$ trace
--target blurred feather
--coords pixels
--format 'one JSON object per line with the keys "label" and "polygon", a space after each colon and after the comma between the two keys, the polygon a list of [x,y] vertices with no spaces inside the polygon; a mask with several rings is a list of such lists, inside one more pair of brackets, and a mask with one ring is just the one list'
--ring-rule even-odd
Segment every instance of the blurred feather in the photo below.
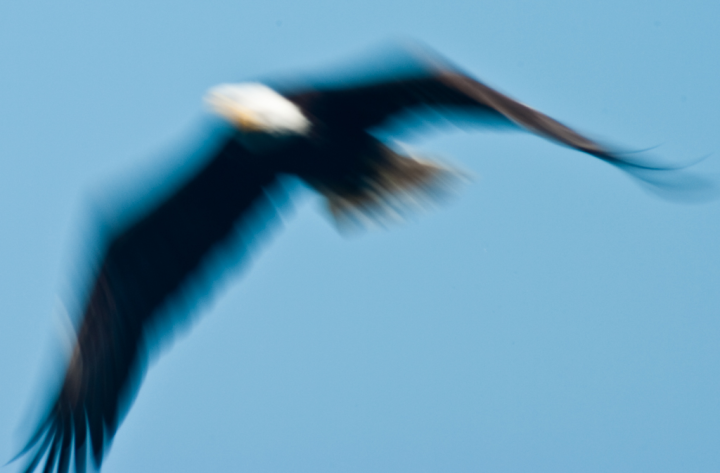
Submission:
{"label": "blurred feather", "polygon": [[161,182],[149,192],[128,192],[128,207],[104,221],[95,240],[96,264],[86,272],[89,282],[81,292],[75,340],[61,385],[53,393],[52,402],[19,456],[29,455],[25,471],[33,471],[45,459],[44,471],[68,472],[73,458],[76,472],[85,471],[87,453],[97,469],[137,392],[151,359],[183,329],[231,272],[245,264],[281,219],[277,218],[290,201],[283,176],[301,179],[326,197],[330,213],[341,229],[350,224],[381,224],[404,218],[411,211],[447,193],[465,176],[455,169],[395,151],[380,138],[410,125],[414,128],[444,124],[456,124],[524,130],[598,158],[628,173],[646,188],[666,198],[715,197],[717,187],[707,177],[647,160],[629,159],[627,154],[591,139],[467,75],[426,48],[415,47],[399,60],[377,61],[355,80],[346,79],[281,87],[278,94],[261,85],[224,86],[221,111],[237,127],[213,133],[192,157],[162,176]]}

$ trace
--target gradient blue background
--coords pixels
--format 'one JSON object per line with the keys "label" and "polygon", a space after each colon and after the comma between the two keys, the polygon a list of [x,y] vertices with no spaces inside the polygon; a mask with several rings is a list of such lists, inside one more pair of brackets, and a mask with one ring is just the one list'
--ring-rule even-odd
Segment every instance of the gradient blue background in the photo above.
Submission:
{"label": "gradient blue background", "polygon": [[[720,472],[720,201],[680,204],[658,199],[620,171],[597,160],[530,135],[452,132],[414,140],[415,147],[452,159],[477,176],[451,203],[399,227],[344,240],[318,212],[318,199],[304,191],[282,230],[255,258],[251,266],[206,307],[200,322],[154,365],[107,458],[103,472]],[[68,1],[2,0],[0,10],[0,459],[9,459],[18,448],[26,419],[37,406],[62,335],[59,298],[71,282],[89,204],[109,185],[181,150],[201,133],[205,113],[200,97],[213,84],[330,66],[392,37],[410,37],[426,42],[481,79],[572,126],[635,149],[661,144],[654,154],[664,159],[689,159],[720,150],[720,62],[718,58],[720,3],[708,1],[584,1],[340,0]],[[698,171],[719,174],[718,154],[698,166]]]}

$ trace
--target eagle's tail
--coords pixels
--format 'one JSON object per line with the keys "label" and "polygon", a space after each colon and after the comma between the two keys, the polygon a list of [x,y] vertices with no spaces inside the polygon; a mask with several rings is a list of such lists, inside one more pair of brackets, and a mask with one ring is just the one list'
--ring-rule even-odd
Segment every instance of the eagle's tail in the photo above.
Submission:
{"label": "eagle's tail", "polygon": [[405,220],[410,213],[429,206],[449,195],[459,182],[467,180],[467,174],[454,168],[431,161],[389,152],[386,158],[376,164],[374,172],[364,177],[362,187],[353,189],[320,187],[317,189],[324,195],[330,215],[340,230],[376,226],[385,227],[390,223]]}

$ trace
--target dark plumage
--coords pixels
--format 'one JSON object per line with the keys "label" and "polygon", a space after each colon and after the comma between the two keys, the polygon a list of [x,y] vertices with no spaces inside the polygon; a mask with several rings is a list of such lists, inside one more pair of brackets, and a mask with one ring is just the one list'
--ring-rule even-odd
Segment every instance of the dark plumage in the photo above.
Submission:
{"label": "dark plumage", "polygon": [[204,165],[161,202],[118,231],[107,244],[78,327],[77,338],[61,388],[46,415],[22,453],[31,455],[26,471],[33,471],[47,453],[45,471],[68,472],[72,454],[77,472],[83,472],[88,447],[95,465],[100,466],[102,458],[136,389],[153,341],[150,336],[162,335],[158,320],[164,306],[182,294],[210,257],[225,245],[241,224],[249,236],[253,233],[254,215],[274,208],[269,196],[283,173],[297,176],[328,197],[331,212],[339,220],[361,216],[377,216],[398,208],[395,200],[408,193],[427,191],[454,172],[440,166],[398,154],[368,132],[411,110],[420,112],[428,108],[441,114],[455,108],[477,116],[481,122],[490,115],[557,142],[611,162],[622,162],[618,156],[556,121],[451,68],[428,61],[424,73],[352,87],[312,88],[282,93],[285,98],[296,105],[310,124],[285,125],[271,116],[263,123],[264,112],[220,94],[213,103],[216,109],[238,127],[210,155]]}

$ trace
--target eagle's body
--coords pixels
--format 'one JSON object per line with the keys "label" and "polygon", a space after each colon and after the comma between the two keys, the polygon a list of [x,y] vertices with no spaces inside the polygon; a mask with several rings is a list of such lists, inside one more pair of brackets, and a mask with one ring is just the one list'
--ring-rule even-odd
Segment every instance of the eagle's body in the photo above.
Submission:
{"label": "eagle's body", "polygon": [[49,411],[22,453],[31,452],[28,473],[46,457],[45,471],[68,472],[72,455],[77,471],[84,472],[88,446],[97,467],[139,383],[154,336],[158,336],[158,319],[166,306],[182,296],[212,255],[216,255],[239,229],[252,235],[253,216],[262,208],[273,208],[269,194],[284,174],[298,177],[325,196],[332,215],[340,223],[350,220],[375,219],[403,211],[403,205],[415,195],[431,192],[455,172],[437,164],[399,154],[370,133],[400,114],[428,109],[441,114],[458,109],[485,118],[489,115],[610,162],[621,160],[599,145],[550,118],[449,67],[428,63],[424,74],[358,86],[276,92],[259,84],[225,85],[212,89],[205,100],[235,127],[210,154],[204,165],[164,200],[119,231],[107,242],[78,326],[76,343],[61,387]]}

